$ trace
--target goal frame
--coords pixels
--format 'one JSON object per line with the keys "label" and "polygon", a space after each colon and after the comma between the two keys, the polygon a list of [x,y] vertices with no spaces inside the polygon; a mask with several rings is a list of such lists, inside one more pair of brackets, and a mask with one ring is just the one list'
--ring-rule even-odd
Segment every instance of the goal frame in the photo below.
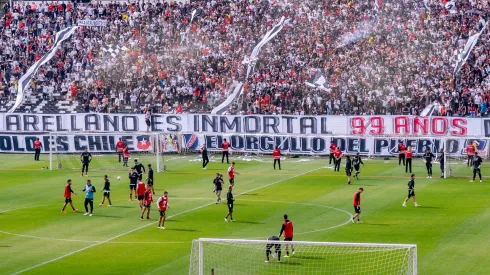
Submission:
{"label": "goal frame", "polygon": [[[156,141],[153,145],[153,150],[148,150],[155,155],[155,162],[156,166],[155,168],[157,173],[163,171],[165,166],[164,163],[163,153],[161,148],[163,143],[162,142],[163,136],[169,135],[169,133],[151,132],[116,132],[94,131],[76,131],[74,132],[49,132],[49,170],[55,170],[54,160],[53,155],[58,153],[58,148],[55,142],[55,137],[59,135],[88,135],[103,136],[107,135],[120,136],[149,136],[154,137]],[[103,154],[116,154],[116,151],[104,151]],[[79,154],[82,152],[62,152],[68,154]],[[177,134],[179,140],[176,142],[180,143],[181,136]],[[144,151],[136,151],[137,152],[146,152]]]}
{"label": "goal frame", "polygon": [[[483,146],[483,150],[478,148],[476,150],[483,159],[486,160],[490,159],[490,137],[480,136],[464,136],[460,137],[453,136],[449,137],[443,137],[443,147],[445,151],[444,156],[444,178],[447,178],[453,176],[451,165],[450,158],[464,158],[468,157],[464,153],[466,149],[467,144],[466,144],[468,140],[487,140],[486,144]],[[449,154],[448,151],[450,149],[448,145],[450,140],[464,141],[464,145],[457,151],[462,150],[461,154],[455,153],[457,154]],[[482,154],[482,150],[483,152],[485,154]]]}
{"label": "goal frame", "polygon": [[[194,242],[198,242],[199,251],[198,252],[198,275],[204,275],[204,243],[233,243],[266,244],[298,245],[319,246],[346,247],[382,248],[407,249],[412,251],[412,260],[407,268],[413,271],[409,274],[417,275],[417,245],[413,244],[394,244],[372,243],[352,243],[330,242],[293,241],[280,241],[258,240],[236,239],[205,238],[200,238],[192,242],[194,247]],[[193,275],[192,271],[193,263],[193,257],[194,249],[191,250],[190,260],[189,275]]]}

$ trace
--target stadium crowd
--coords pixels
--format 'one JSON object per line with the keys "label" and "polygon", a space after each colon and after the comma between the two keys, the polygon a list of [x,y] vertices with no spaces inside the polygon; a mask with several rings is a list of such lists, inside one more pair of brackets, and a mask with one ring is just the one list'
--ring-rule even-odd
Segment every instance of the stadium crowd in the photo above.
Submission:
{"label": "stadium crowd", "polygon": [[[84,5],[71,2],[20,2],[14,7],[5,5],[0,27],[0,94],[3,99],[15,100],[19,78],[52,46],[57,31],[76,24],[81,19],[106,19],[108,27],[80,27],[72,37],[62,45],[51,60],[41,68],[26,91],[26,95],[42,95],[43,100],[65,99],[80,102],[86,112],[139,111],[142,106],[150,106],[154,113],[208,112],[225,100],[239,80],[245,83],[242,95],[233,101],[228,110],[232,114],[260,113],[271,114],[419,114],[428,104],[433,104],[436,114],[451,116],[487,116],[490,109],[490,38],[487,27],[459,74],[452,76],[458,51],[463,48],[470,36],[482,30],[490,16],[490,0],[457,0],[455,9],[450,10],[444,5],[448,0],[311,1],[291,0],[225,0],[195,1],[190,4],[169,3],[162,1],[139,1],[131,4],[123,2],[100,2]],[[245,79],[246,66],[241,63],[262,37],[283,15],[286,19],[283,30],[262,49],[253,74]],[[328,82],[322,89],[309,87],[304,84],[320,68]],[[102,49],[109,44],[128,49],[114,56]],[[191,12],[199,7],[201,13],[190,23]]]}

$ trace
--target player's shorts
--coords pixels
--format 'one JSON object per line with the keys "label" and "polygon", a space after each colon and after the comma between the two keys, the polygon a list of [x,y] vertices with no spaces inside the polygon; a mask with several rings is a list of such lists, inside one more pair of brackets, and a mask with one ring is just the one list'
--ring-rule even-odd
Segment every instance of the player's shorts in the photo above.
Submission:
{"label": "player's shorts", "polygon": [[346,169],[346,174],[347,176],[351,176],[351,171],[353,170],[349,169],[347,171]]}
{"label": "player's shorts", "polygon": [[144,195],[138,195],[137,198],[139,200],[143,200],[144,199]]}
{"label": "player's shorts", "polygon": [[129,186],[130,190],[136,190],[136,185],[134,185],[130,184]]}
{"label": "player's shorts", "polygon": [[433,167],[432,166],[432,163],[426,163],[426,167],[429,168]]}
{"label": "player's shorts", "polygon": [[142,180],[142,173],[139,173],[138,176],[138,180]]}
{"label": "player's shorts", "polygon": [[235,205],[231,204],[228,204],[228,206],[229,212],[233,212],[233,206]]}
{"label": "player's shorts", "polygon": [[110,198],[110,191],[104,191],[103,196],[109,198]]}
{"label": "player's shorts", "polygon": [[474,155],[468,155],[466,156],[470,159],[473,159]]}
{"label": "player's shorts", "polygon": [[293,239],[293,237],[288,237],[290,238],[284,238],[284,241],[292,241]]}
{"label": "player's shorts", "polygon": [[361,212],[360,206],[354,206],[354,209],[356,214],[360,214]]}
{"label": "player's shorts", "polygon": [[147,126],[149,127],[150,125],[150,120],[145,120]]}
{"label": "player's shorts", "polygon": [[481,172],[480,168],[473,168],[473,171],[476,173],[481,173]]}
{"label": "player's shorts", "polygon": [[65,198],[65,203],[71,203],[72,201],[72,199],[70,198]]}
{"label": "player's shorts", "polygon": [[408,198],[414,197],[415,195],[415,194],[414,190],[409,190],[408,193]]}
{"label": "player's shorts", "polygon": [[354,166],[354,168],[356,172],[360,172],[361,169],[360,166]]}
{"label": "player's shorts", "polygon": [[266,251],[270,251],[272,247],[275,247],[275,250],[276,252],[281,250],[281,245],[279,244],[267,244],[266,247]]}
{"label": "player's shorts", "polygon": [[152,186],[153,184],[153,180],[151,179],[150,178],[147,182],[148,185]]}
{"label": "player's shorts", "polygon": [[167,214],[164,212],[167,212],[163,210],[159,210],[160,216],[163,217]]}
{"label": "player's shorts", "polygon": [[222,190],[221,189],[219,190],[215,190],[215,194],[217,195],[221,195]]}
{"label": "player's shorts", "polygon": [[234,184],[234,178],[230,178],[232,179],[229,179],[229,183],[232,184]]}
{"label": "player's shorts", "polygon": [[151,203],[149,204],[144,204],[144,207],[148,209],[152,208],[151,207]]}

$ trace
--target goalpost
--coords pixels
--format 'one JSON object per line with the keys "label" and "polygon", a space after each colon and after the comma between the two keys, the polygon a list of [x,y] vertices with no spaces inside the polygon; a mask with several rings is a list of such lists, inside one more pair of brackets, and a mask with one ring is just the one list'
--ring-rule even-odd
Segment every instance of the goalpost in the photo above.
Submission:
{"label": "goalpost", "polygon": [[469,144],[473,144],[475,147],[478,154],[483,160],[481,167],[482,177],[490,177],[486,172],[490,170],[487,169],[490,165],[488,161],[490,154],[490,138],[482,137],[448,137],[444,138],[445,158],[445,177],[461,177],[472,178],[472,164],[468,165],[468,159],[467,148]]}
{"label": "goalpost", "polygon": [[[49,150],[50,170],[61,169],[77,170],[81,169],[81,162],[80,155],[86,148],[92,154],[92,160],[90,164],[90,170],[117,171],[125,171],[134,165],[135,158],[144,165],[151,164],[157,173],[165,170],[163,153],[175,153],[180,152],[180,136],[177,134],[173,134],[142,132],[130,132],[126,133],[120,132],[51,132],[49,135]],[[123,166],[123,155],[116,151],[116,144],[121,139],[126,144],[131,154],[128,161],[128,167]]]}
{"label": "goalpost", "polygon": [[[259,240],[221,239],[201,238],[192,242],[192,249],[190,259],[189,275],[202,275],[207,274],[218,275],[225,274],[229,275],[248,274],[341,274],[384,274],[388,275],[397,274],[409,275],[417,274],[417,245],[392,244],[350,243],[316,242],[292,241],[293,242]],[[286,245],[294,245],[295,254],[288,258],[284,258]],[[270,258],[270,262],[265,262],[268,244],[273,254]],[[281,250],[280,264],[278,260],[279,254],[275,249]]]}

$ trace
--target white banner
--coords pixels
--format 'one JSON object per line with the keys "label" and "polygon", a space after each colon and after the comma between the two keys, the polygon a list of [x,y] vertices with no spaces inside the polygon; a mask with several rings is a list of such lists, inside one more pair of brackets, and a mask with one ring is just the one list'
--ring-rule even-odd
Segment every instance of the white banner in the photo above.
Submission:
{"label": "white banner", "polygon": [[441,148],[446,147],[445,149],[447,156],[466,156],[466,147],[470,144],[476,143],[478,152],[479,151],[483,157],[488,155],[489,145],[489,140],[483,139],[459,138],[448,138],[445,142],[443,138],[418,137],[397,139],[399,138],[363,137],[335,137],[313,136],[279,136],[224,134],[184,134],[182,137],[182,147],[191,151],[200,149],[204,143],[209,151],[221,151],[221,144],[225,138],[230,144],[230,152],[255,153],[261,153],[270,154],[278,146],[283,154],[328,155],[330,142],[333,141],[342,150],[344,154],[354,154],[359,153],[364,156],[394,156],[398,154],[398,147],[399,141],[412,148],[414,156],[422,156],[429,147],[433,153],[437,155]]}
{"label": "white banner", "polygon": [[[86,134],[58,134],[53,137],[53,151],[56,153],[81,153],[84,149],[88,148],[91,153],[107,153],[116,152],[116,145],[121,137],[131,152],[145,152],[156,153],[157,146],[161,146],[160,152],[176,152],[180,150],[180,145],[178,141],[178,135],[174,134],[151,135],[139,134],[130,134],[96,135],[88,133]],[[0,133],[0,153],[30,153],[34,152],[33,143],[38,137],[43,144],[42,153],[49,153],[49,133],[21,133],[17,134],[7,133]],[[161,142],[156,141],[156,137],[161,137]]]}
{"label": "white banner", "polygon": [[78,26],[82,26],[97,27],[105,27],[107,24],[107,20],[102,20],[98,19],[96,20],[86,19],[85,19],[78,20]]}
{"label": "white banner", "polygon": [[[284,154],[328,155],[331,140],[346,154],[352,154],[359,153],[365,156],[392,156],[398,154],[398,141],[403,141],[405,145],[411,146],[415,156],[421,156],[426,148],[430,148],[432,152],[437,153],[443,146],[448,156],[462,156],[466,155],[465,149],[469,143],[476,143],[478,151],[484,156],[488,156],[489,140],[485,139],[459,137],[447,138],[445,144],[443,138],[418,137],[408,138],[360,137],[333,137],[311,135],[307,136],[290,135],[274,136],[247,134],[204,134],[200,133],[147,135],[143,134],[109,134],[105,135],[95,134],[66,134],[54,135],[53,146],[54,152],[61,153],[80,153],[87,147],[91,153],[110,153],[116,151],[116,144],[120,137],[127,145],[130,152],[156,152],[158,145],[161,152],[179,152],[182,148],[192,151],[199,150],[205,143],[209,151],[221,151],[221,144],[225,138],[231,143],[230,152],[262,153],[267,154],[272,152],[277,145]],[[38,137],[43,145],[43,153],[49,152],[49,133],[0,133],[0,153],[29,153],[34,152],[33,143]],[[160,137],[159,142],[155,137]]]}
{"label": "white banner", "polygon": [[[399,116],[305,116],[283,115],[252,115],[236,116],[201,114],[157,114],[151,116],[150,130],[154,132],[167,133],[178,133],[182,132],[203,133],[275,134],[280,135],[300,134],[301,135],[372,136],[395,135],[399,136],[442,137],[448,136],[459,137],[490,136],[490,118],[429,117]],[[94,113],[72,114],[40,114],[0,113],[0,132],[8,131],[33,132],[69,132],[92,131],[119,132],[142,132],[147,130],[144,114],[104,114]]]}

